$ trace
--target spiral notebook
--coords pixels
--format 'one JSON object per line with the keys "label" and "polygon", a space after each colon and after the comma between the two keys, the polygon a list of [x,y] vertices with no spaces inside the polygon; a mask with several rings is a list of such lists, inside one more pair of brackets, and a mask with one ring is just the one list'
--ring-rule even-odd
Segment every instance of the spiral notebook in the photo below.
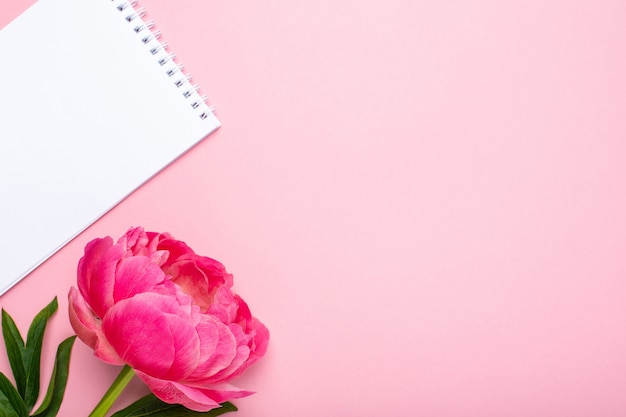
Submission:
{"label": "spiral notebook", "polygon": [[0,277],[0,293],[4,292],[53,254],[66,243],[179,156],[218,127],[219,123],[212,111],[145,15],[134,2],[119,0],[41,0],[0,31],[0,153],[0,259],[2,266]]}

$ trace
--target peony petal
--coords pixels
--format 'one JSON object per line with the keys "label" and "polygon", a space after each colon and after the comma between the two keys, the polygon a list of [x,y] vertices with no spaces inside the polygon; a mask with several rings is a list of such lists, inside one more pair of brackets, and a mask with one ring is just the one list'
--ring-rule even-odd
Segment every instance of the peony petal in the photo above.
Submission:
{"label": "peony petal", "polygon": [[240,373],[248,367],[246,363],[250,355],[250,348],[247,346],[238,346],[237,348],[235,357],[228,367],[225,368],[213,376],[202,381],[208,383],[218,383],[230,379],[234,377],[235,373]]}
{"label": "peony petal", "polygon": [[166,314],[167,320],[172,335],[175,352],[174,359],[170,368],[165,377],[171,380],[180,380],[184,379],[194,372],[198,365],[200,354],[200,340],[195,328],[191,326],[188,317],[181,317],[171,314]]}
{"label": "peony petal", "polygon": [[149,240],[143,228],[139,227],[134,227],[136,228],[131,228],[118,240],[117,244],[122,247],[127,257],[133,256],[140,255],[148,256],[148,249],[145,247]]}
{"label": "peony petal", "polygon": [[88,243],[85,249],[85,253],[79,262],[78,269],[78,283],[79,289],[88,304],[98,317],[103,317],[106,312],[113,304],[113,292],[116,264],[121,258],[123,253],[121,248],[113,243],[110,237],[100,239],[96,239]]}
{"label": "peony petal", "polygon": [[238,388],[230,384],[224,383],[222,384],[213,384],[210,388],[204,389],[200,389],[203,393],[216,401],[220,403],[234,399],[241,398],[254,394],[254,391],[244,390]]}
{"label": "peony petal", "polygon": [[164,250],[160,250],[152,252],[151,251],[150,257],[151,261],[156,264],[160,267],[166,262],[169,256],[169,252]]}
{"label": "peony petal", "polygon": [[109,237],[95,239],[87,243],[84,250],[84,256],[79,260],[78,267],[78,286],[82,293],[88,293],[90,288],[90,282],[89,278],[92,274],[94,265],[97,260],[103,256],[106,251],[113,245],[113,240]]}
{"label": "peony petal", "polygon": [[193,381],[200,382],[212,377],[217,373],[230,365],[235,358],[237,346],[236,339],[228,327],[211,316],[203,316],[203,322],[196,327],[201,343],[201,359],[200,364],[194,372],[188,379]]}
{"label": "peony petal", "polygon": [[251,348],[255,356],[261,357],[265,354],[269,344],[270,336],[269,331],[265,325],[257,319],[253,317],[248,323],[248,332],[253,335],[253,344]]}
{"label": "peony petal", "polygon": [[113,293],[114,301],[117,302],[131,297],[137,294],[151,291],[157,285],[164,281],[165,275],[158,265],[152,262],[151,259],[145,256],[136,256],[128,258],[122,259],[118,264],[115,276],[115,285]]}
{"label": "peony petal", "polygon": [[172,238],[169,234],[164,233],[159,236],[159,243],[157,247],[158,250],[166,250],[170,255],[167,261],[163,264],[163,268],[167,268],[177,261],[182,257],[190,254],[195,255],[192,249],[183,242]]}
{"label": "peony petal", "polygon": [[72,287],[68,296],[69,304],[69,314],[70,324],[79,338],[86,344],[93,349],[95,355],[105,362],[116,365],[121,365],[125,363],[117,354],[108,342],[102,332],[100,321],[96,319],[83,298],[77,290]]}
{"label": "peony petal", "polygon": [[230,289],[233,285],[233,276],[227,272],[223,264],[218,261],[208,257],[196,255],[193,259],[199,269],[201,269],[209,279],[209,284],[211,287],[218,286],[225,286]]}
{"label": "peony petal", "polygon": [[166,316],[158,304],[168,303],[169,298],[159,294],[144,293],[126,300],[122,300],[109,310],[103,319],[102,326],[104,334],[121,358],[132,367],[156,377],[161,377],[167,374],[174,361],[175,351],[174,339]]}
{"label": "peony petal", "polygon": [[[198,364],[200,355],[200,340],[192,323],[197,319],[189,316],[191,305],[178,305],[179,300],[172,296],[153,293],[143,293],[118,303],[104,319],[104,330],[120,355],[129,365],[155,377],[179,380],[185,378],[195,370]],[[191,302],[188,296],[183,301]]]}
{"label": "peony petal", "polygon": [[207,310],[207,314],[214,315],[221,321],[224,323],[230,323],[236,320],[238,311],[238,304],[235,296],[229,288],[222,286],[216,291],[213,301]]}
{"label": "peony petal", "polygon": [[173,276],[172,281],[181,288],[184,293],[192,297],[197,305],[204,311],[211,305],[214,295],[208,285],[208,277],[199,269],[198,269],[193,261],[181,261],[165,269],[166,274]]}
{"label": "peony petal", "polygon": [[237,305],[237,313],[235,318],[233,321],[240,324],[245,332],[246,328],[245,322],[246,324],[252,317],[250,310],[247,304],[238,294],[233,295]]}
{"label": "peony petal", "polygon": [[245,363],[232,373],[229,378],[234,378],[238,376],[264,356],[268,347],[270,338],[269,331],[258,319],[252,318],[247,325],[247,334],[251,336],[251,341],[247,344],[250,349],[248,358]]}
{"label": "peony petal", "polygon": [[220,404],[205,393],[202,389],[190,387],[180,383],[154,378],[138,370],[136,374],[149,388],[158,398],[167,403],[172,404],[180,404],[192,410],[200,412],[205,412],[220,407]]}
{"label": "peony petal", "polygon": [[266,352],[269,342],[269,331],[261,322],[254,318],[248,324],[248,333],[244,333],[239,325],[233,324],[229,325],[230,330],[238,341],[238,345],[236,355],[231,364],[227,368],[202,381],[208,383],[216,383],[237,377],[260,359]]}
{"label": "peony petal", "polygon": [[78,338],[91,348],[95,349],[97,340],[96,329],[97,325],[96,320],[86,303],[84,299],[74,287],[71,287],[68,295],[69,307],[69,317],[71,325]]}

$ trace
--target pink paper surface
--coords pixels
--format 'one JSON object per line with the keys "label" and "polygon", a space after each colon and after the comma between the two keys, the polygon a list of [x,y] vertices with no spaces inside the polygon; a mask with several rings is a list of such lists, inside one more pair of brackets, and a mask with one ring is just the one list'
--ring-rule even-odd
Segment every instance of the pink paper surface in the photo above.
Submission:
{"label": "pink paper surface", "polygon": [[[87,241],[102,235],[120,236],[131,224],[171,233],[202,253],[221,260],[235,276],[235,288],[270,329],[272,338],[267,357],[235,383],[258,393],[238,402],[238,417],[325,416],[626,416],[626,218],[626,24],[626,3],[615,1],[473,1],[461,2],[320,0],[315,2],[142,0],[170,44],[217,107],[223,127],[99,221],[0,300],[22,328],[56,294],[62,305],[46,337],[43,380],[47,380],[56,344],[72,333],[66,317],[66,295],[75,278],[76,264]],[[86,346],[76,343],[62,416],[86,416],[119,370],[97,361]],[[1,25],[33,2],[20,0],[0,7]],[[132,401],[145,390],[136,380],[121,403]],[[5,355],[0,355],[1,370],[9,371]]]}

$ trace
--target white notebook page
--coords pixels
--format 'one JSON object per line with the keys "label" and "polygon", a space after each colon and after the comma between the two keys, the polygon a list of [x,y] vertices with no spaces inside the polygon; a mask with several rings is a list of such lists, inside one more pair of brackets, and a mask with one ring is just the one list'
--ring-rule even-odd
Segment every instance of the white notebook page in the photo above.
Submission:
{"label": "white notebook page", "polygon": [[[137,34],[134,29],[142,24],[140,16],[128,22],[125,18],[134,12],[128,2],[116,0],[41,0],[0,31],[0,261],[3,266],[0,276],[0,294],[26,275],[76,235],[169,163],[219,126],[218,121],[187,80],[177,87],[174,83],[185,78],[171,60],[162,65],[157,62],[170,56],[163,49],[153,55],[149,50],[159,45],[158,40],[141,41],[150,32],[146,27]],[[168,68],[176,72],[169,77],[166,73]]]}

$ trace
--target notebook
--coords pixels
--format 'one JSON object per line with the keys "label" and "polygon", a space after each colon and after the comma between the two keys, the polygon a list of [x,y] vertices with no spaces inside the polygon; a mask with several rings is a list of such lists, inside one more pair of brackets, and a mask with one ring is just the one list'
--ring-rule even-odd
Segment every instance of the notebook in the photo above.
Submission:
{"label": "notebook", "polygon": [[134,2],[119,0],[41,0],[0,31],[0,77],[3,81],[0,88],[0,253],[2,268],[0,276],[0,294],[7,290],[83,230],[171,162],[218,127],[219,121],[154,28]]}

